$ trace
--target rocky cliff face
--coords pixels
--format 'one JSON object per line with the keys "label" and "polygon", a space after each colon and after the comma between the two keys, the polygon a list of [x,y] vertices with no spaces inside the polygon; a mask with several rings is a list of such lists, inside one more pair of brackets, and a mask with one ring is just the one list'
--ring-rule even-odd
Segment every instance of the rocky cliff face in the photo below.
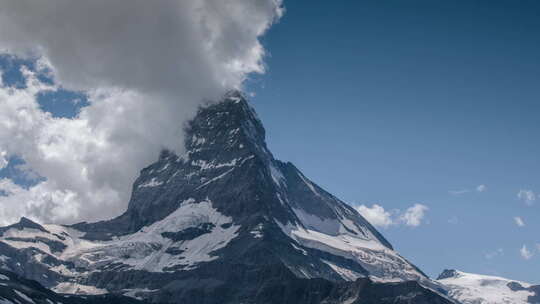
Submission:
{"label": "rocky cliff face", "polygon": [[[383,281],[405,282],[411,280],[437,288],[423,273],[394,251],[390,243],[355,210],[312,182],[293,165],[276,160],[266,146],[264,129],[255,112],[240,93],[230,92],[223,101],[203,107],[186,128],[186,153],[182,155],[164,151],[156,162],[143,170],[134,184],[128,209],[122,216],[109,221],[76,224],[72,226],[40,225],[24,220],[20,224],[0,229],[0,265],[22,275],[32,278],[57,291],[91,294],[113,292],[137,296],[157,302],[169,302],[175,299],[184,299],[190,303],[285,303],[288,297],[298,300],[289,303],[341,303],[335,295],[338,290],[366,290],[347,301],[354,303],[373,290],[386,286],[391,290],[409,291],[424,295],[433,303],[446,303],[443,297],[418,285],[388,285],[372,283]],[[318,293],[317,301],[311,301],[312,293]],[[420,301],[394,303],[429,303]]]}

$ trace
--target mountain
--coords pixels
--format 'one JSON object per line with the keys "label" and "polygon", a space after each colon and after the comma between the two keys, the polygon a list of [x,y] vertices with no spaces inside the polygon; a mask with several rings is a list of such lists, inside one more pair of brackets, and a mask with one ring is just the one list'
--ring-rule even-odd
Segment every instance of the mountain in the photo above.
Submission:
{"label": "mountain", "polygon": [[467,273],[455,270],[444,270],[437,279],[447,290],[449,295],[464,304],[527,304],[540,303],[540,285],[532,285],[528,283],[515,281],[499,277]]}
{"label": "mountain", "polygon": [[142,170],[133,186],[131,199],[124,214],[111,220],[94,223],[81,223],[70,226],[36,224],[24,218],[20,223],[0,229],[0,265],[4,268],[37,281],[56,292],[96,294],[115,293],[146,299],[153,302],[222,303],[354,303],[451,303],[437,289],[437,285],[393,249],[391,244],[355,210],[311,181],[292,164],[276,160],[266,145],[263,125],[242,94],[232,91],[222,101],[202,107],[186,127],[185,154],[179,155],[164,150],[156,162]]}
{"label": "mountain", "polygon": [[0,270],[0,304],[63,304],[143,304],[144,302],[124,296],[109,295],[93,296],[61,295],[53,292],[41,286],[38,282],[29,280],[21,277],[11,272]]}

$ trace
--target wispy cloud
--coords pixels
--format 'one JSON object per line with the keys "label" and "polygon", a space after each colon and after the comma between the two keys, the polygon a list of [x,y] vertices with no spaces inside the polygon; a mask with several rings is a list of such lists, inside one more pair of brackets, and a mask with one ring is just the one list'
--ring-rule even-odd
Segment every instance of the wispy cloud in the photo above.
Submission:
{"label": "wispy cloud", "polygon": [[523,259],[527,260],[531,259],[534,255],[527,247],[526,245],[523,245],[521,249],[520,250],[520,254]]}
{"label": "wispy cloud", "polygon": [[517,194],[518,199],[524,202],[525,204],[530,206],[533,205],[536,199],[536,194],[531,190],[521,189]]}
{"label": "wispy cloud", "polygon": [[467,189],[460,189],[458,190],[449,190],[448,192],[453,195],[458,196],[463,194],[468,193],[471,191]]}
{"label": "wispy cloud", "polygon": [[468,189],[467,188],[452,190],[447,191],[452,195],[458,196],[475,191],[481,193],[487,191],[487,186],[483,184],[482,184],[475,187],[474,190]]}
{"label": "wispy cloud", "polygon": [[498,249],[485,253],[485,258],[489,260],[496,258],[496,257],[504,255],[504,250],[502,248],[498,248]]}
{"label": "wispy cloud", "polygon": [[515,219],[514,220],[517,226],[522,227],[526,226],[525,225],[525,222],[524,221],[521,217],[517,216],[513,218]]}
{"label": "wispy cloud", "polygon": [[371,207],[363,205],[356,207],[357,211],[373,225],[379,227],[386,228],[395,225],[403,225],[411,227],[416,227],[421,225],[429,208],[422,204],[415,204],[402,212],[398,209],[390,211],[386,210],[381,206],[377,204],[373,204]]}

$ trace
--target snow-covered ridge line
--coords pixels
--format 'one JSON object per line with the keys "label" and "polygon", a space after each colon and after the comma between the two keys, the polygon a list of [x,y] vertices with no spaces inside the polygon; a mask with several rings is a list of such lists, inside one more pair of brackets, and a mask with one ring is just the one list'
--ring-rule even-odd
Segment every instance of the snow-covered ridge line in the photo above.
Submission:
{"label": "snow-covered ridge line", "polygon": [[540,286],[528,283],[495,276],[484,275],[468,273],[456,270],[446,270],[438,277],[438,282],[442,284],[450,296],[464,304],[527,304],[540,302]]}
{"label": "snow-covered ridge line", "polygon": [[[77,277],[81,276],[81,271],[73,269],[70,263],[91,272],[119,262],[127,268],[145,270],[151,272],[167,272],[179,269],[195,269],[199,263],[211,261],[218,258],[215,251],[226,246],[230,241],[236,237],[239,226],[233,224],[231,218],[223,215],[213,208],[212,202],[208,200],[197,202],[193,199],[188,199],[180,203],[178,209],[166,218],[142,229],[134,234],[123,237],[116,237],[110,241],[91,241],[83,239],[84,233],[58,225],[44,225],[48,233],[34,229],[26,229],[20,230],[12,228],[5,231],[0,241],[16,249],[38,249],[43,253],[36,256],[36,261],[62,276]],[[102,294],[108,291],[90,286],[65,282],[58,285],[53,288],[57,292],[96,294]],[[169,235],[191,229],[195,229],[203,224],[212,228],[199,235],[182,239],[170,239]],[[46,256],[51,256],[67,264],[51,267],[44,262]],[[53,240],[61,242],[65,248],[59,252],[50,249],[47,240]],[[16,236],[19,241],[9,241]],[[64,240],[58,240],[57,234],[61,236]]]}

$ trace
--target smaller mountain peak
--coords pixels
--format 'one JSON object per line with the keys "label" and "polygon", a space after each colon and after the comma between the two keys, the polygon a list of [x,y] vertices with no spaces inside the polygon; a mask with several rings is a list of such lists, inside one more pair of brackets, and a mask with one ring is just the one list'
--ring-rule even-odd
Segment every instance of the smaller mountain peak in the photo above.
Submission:
{"label": "smaller mountain peak", "polygon": [[20,224],[37,224],[28,218],[23,216],[23,217],[20,218],[19,223]]}
{"label": "smaller mountain peak", "polygon": [[44,227],[37,223],[25,217],[21,217],[21,218],[18,223],[13,224],[5,227],[0,227],[0,236],[5,232],[11,229],[23,230],[26,229],[32,229],[39,230],[43,232],[50,233]]}
{"label": "smaller mountain peak", "polygon": [[40,230],[44,232],[48,232],[44,227],[37,223],[25,217],[21,217],[20,221],[16,224],[17,228],[21,229],[21,230],[25,228],[34,229]]}
{"label": "smaller mountain peak", "polygon": [[459,271],[458,271],[454,269],[445,269],[437,278],[437,280],[441,280],[451,278],[455,278],[459,276],[460,275]]}

